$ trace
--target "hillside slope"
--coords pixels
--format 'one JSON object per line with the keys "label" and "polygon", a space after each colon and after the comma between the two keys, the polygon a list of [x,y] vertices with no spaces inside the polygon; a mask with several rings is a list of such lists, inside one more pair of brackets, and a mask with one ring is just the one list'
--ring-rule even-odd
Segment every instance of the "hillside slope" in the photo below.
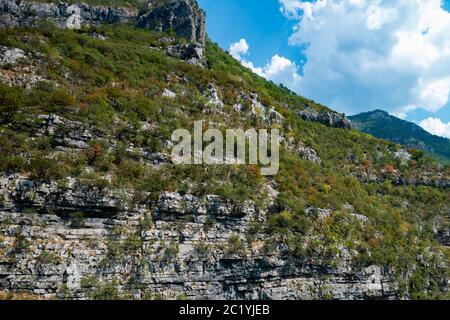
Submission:
{"label": "hillside slope", "polygon": [[[345,117],[255,75],[211,41],[195,42],[184,32],[136,25],[136,20],[120,23],[85,19],[80,28],[68,29],[63,26],[72,15],[28,23],[18,9],[6,12],[15,27],[0,30],[0,47],[3,52],[0,71],[0,290],[14,294],[32,294],[37,297],[67,299],[203,299],[339,299],[448,298],[448,241],[450,202],[450,168],[441,166],[425,156],[406,161],[399,156],[400,146],[351,129]],[[179,128],[191,129],[195,120],[204,120],[207,128],[279,128],[282,136],[280,172],[272,177],[262,177],[256,165],[229,166],[174,165],[170,159],[172,131]],[[159,12],[177,12],[178,5],[194,5],[194,1],[173,0],[160,2]],[[201,19],[188,19],[201,25],[190,24],[193,31],[205,28]]]}
{"label": "hillside slope", "polygon": [[371,134],[379,138],[385,139],[408,147],[409,148],[414,148],[425,151],[446,162],[450,162],[450,140],[445,138],[433,135],[429,133],[419,126],[415,124],[395,117],[390,115],[386,112],[379,110],[371,112],[363,113],[355,116],[349,117],[355,129]]}

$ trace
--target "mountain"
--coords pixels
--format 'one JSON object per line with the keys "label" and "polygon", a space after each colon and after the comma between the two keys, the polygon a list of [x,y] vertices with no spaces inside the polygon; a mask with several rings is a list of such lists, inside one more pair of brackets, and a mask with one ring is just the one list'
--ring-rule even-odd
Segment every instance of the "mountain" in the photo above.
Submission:
{"label": "mountain", "polygon": [[[82,2],[0,0],[0,298],[94,299],[447,299],[449,255],[450,168],[427,159],[400,161],[407,157],[401,146],[351,129],[347,117],[259,77],[206,36],[205,14],[194,0],[115,1],[93,0]],[[181,165],[172,161],[173,135],[179,128],[192,132],[200,119],[204,129],[216,129],[216,134],[229,129],[279,129],[281,142],[278,174],[269,177],[261,174],[262,165]]]}
{"label": "mountain", "polygon": [[419,126],[415,124],[395,117],[384,111],[376,110],[375,111],[363,113],[349,117],[354,128],[372,135],[376,137],[388,140],[405,146],[409,148],[413,148],[424,151],[431,154],[437,158],[446,162],[450,162],[450,140],[445,138],[433,135],[429,133]]}

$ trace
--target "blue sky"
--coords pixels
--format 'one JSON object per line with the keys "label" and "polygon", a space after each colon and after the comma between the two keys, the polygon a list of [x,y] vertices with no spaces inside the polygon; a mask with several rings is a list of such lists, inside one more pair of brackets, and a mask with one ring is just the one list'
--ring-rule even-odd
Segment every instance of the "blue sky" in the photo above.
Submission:
{"label": "blue sky", "polygon": [[277,0],[198,0],[199,4],[207,12],[207,28],[209,36],[223,48],[228,49],[232,43],[244,38],[252,45],[250,52],[250,56],[253,62],[257,65],[262,65],[268,62],[273,55],[277,53],[282,53],[293,60],[300,60],[303,56],[297,47],[288,45],[288,40],[296,21],[287,19],[280,13],[280,5]]}
{"label": "blue sky", "polygon": [[[318,5],[319,1],[293,0],[197,0],[207,14],[207,28],[210,38],[223,48],[228,49],[241,39],[245,39],[245,46],[237,45],[235,56],[258,73],[276,82],[281,82],[300,94],[315,100],[341,112],[352,114],[377,109],[383,109],[408,120],[423,124],[424,128],[433,133],[450,137],[450,104],[447,97],[450,92],[450,16],[450,0],[409,0],[347,0],[343,6],[340,0],[330,0],[324,5]],[[429,117],[434,120],[425,122]]]}

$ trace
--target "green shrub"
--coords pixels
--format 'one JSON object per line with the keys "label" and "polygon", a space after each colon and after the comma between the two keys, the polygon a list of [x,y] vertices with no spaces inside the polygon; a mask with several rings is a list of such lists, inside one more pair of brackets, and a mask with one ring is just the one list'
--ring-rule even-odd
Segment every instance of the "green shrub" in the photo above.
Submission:
{"label": "green shrub", "polygon": [[232,255],[236,255],[241,256],[245,254],[245,244],[237,234],[233,234],[230,238],[227,244],[226,250],[225,250],[227,254]]}
{"label": "green shrub", "polygon": [[61,258],[56,254],[52,252],[46,251],[42,251],[41,253],[36,260],[36,263],[39,265],[56,265],[61,263]]}
{"label": "green shrub", "polygon": [[52,179],[57,180],[61,179],[64,175],[62,168],[54,160],[45,158],[40,156],[37,156],[30,161],[30,167],[29,165],[30,174],[33,179]]}
{"label": "green shrub", "polygon": [[73,212],[75,213],[70,213],[70,226],[71,228],[80,229],[85,227],[85,214],[82,212]]}
{"label": "green shrub", "polygon": [[273,227],[274,228],[288,228],[292,226],[293,220],[292,214],[291,213],[287,211],[283,211],[270,217],[269,220],[269,226]]}
{"label": "green shrub", "polygon": [[179,252],[179,250],[178,243],[177,243],[174,241],[173,241],[169,243],[169,244],[165,246],[163,255],[163,259],[167,261],[171,261],[174,260],[177,256]]}
{"label": "green shrub", "polygon": [[51,93],[49,97],[49,99],[50,103],[56,106],[71,106],[75,104],[75,97],[72,96],[67,90],[63,89],[58,89]]}
{"label": "green shrub", "polygon": [[206,257],[210,252],[212,248],[211,247],[209,244],[202,242],[200,242],[195,245],[195,251],[198,255],[202,257]]}
{"label": "green shrub", "polygon": [[30,244],[31,246],[30,242],[25,236],[21,235],[17,235],[15,238],[13,246],[14,250],[16,253],[20,253],[27,252],[29,248]]}

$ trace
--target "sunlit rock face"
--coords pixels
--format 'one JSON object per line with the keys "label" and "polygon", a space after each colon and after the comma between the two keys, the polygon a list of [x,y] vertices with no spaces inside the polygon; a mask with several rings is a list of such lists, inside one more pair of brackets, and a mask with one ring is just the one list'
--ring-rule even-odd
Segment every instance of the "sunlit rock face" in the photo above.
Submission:
{"label": "sunlit rock face", "polygon": [[93,6],[82,3],[73,4],[63,3],[45,3],[28,1],[0,0],[0,28],[24,26],[35,26],[45,20],[49,21],[62,28],[78,29],[85,25],[109,24],[118,23],[132,23],[140,27],[156,31],[167,31],[172,30],[179,36],[186,38],[191,42],[198,43],[202,48],[205,44],[206,39],[205,14],[194,0],[174,0],[162,2],[150,1],[145,8],[139,12],[137,9],[120,7],[102,6]]}
{"label": "sunlit rock face", "polygon": [[136,9],[124,8],[119,8],[104,6],[92,6],[82,3],[72,5],[64,2],[58,3],[47,3],[23,1],[5,0],[0,0],[0,28],[24,26],[35,26],[39,23],[46,20],[55,23],[58,27],[75,29],[79,28],[84,24],[89,25],[107,23],[127,23],[136,20],[138,13]]}
{"label": "sunlit rock face", "polygon": [[194,0],[171,0],[160,3],[150,2],[138,19],[137,26],[157,31],[167,31],[172,30],[177,34],[193,42],[199,43],[200,45],[204,46],[206,39],[206,34],[205,23],[206,17],[205,13]]}

